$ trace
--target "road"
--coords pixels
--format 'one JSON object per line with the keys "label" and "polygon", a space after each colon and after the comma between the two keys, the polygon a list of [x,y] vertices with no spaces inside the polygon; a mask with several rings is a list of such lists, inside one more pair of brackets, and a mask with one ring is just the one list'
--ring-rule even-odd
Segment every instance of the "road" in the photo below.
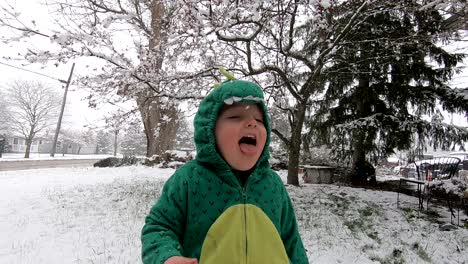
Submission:
{"label": "road", "polygon": [[31,160],[9,161],[0,161],[0,171],[25,170],[31,169],[48,168],[71,167],[82,167],[91,166],[100,159],[58,159],[56,160]]}

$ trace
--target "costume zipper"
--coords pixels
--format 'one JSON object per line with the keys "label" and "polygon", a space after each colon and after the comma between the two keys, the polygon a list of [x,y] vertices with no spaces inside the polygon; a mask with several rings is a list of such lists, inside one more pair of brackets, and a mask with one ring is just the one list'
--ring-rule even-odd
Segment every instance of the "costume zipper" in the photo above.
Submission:
{"label": "costume zipper", "polygon": [[247,226],[247,210],[246,206],[247,198],[246,189],[244,186],[242,189],[242,193],[244,208],[244,225],[245,231],[244,229],[245,239],[245,263],[247,264],[248,252],[248,243]]}

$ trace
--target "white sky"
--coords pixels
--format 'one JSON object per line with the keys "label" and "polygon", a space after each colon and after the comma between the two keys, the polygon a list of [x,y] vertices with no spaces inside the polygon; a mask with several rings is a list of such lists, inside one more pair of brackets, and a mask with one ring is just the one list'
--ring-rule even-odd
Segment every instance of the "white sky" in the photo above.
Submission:
{"label": "white sky", "polygon": [[[12,65],[49,76],[53,77],[54,79],[0,64],[0,89],[4,89],[12,81],[18,79],[23,79],[39,81],[47,83],[57,90],[62,98],[65,85],[55,79],[67,80],[72,66],[73,61],[66,64],[59,64],[57,67],[53,65],[27,64],[17,61],[7,61],[1,57],[15,54],[20,50],[32,44],[30,43],[14,43],[8,45],[0,42],[0,62]],[[105,106],[101,106],[97,109],[92,109],[88,107],[88,103],[85,97],[89,94],[87,91],[78,89],[75,85],[70,85],[69,91],[67,97],[66,116],[63,121],[62,128],[72,127],[76,129],[82,129],[86,125],[101,125],[100,122],[104,116],[116,109],[114,106],[109,105]],[[10,2],[16,5],[24,17],[30,17],[35,20],[37,25],[46,24],[49,16],[47,10],[44,6],[40,5],[38,0],[24,0],[18,1],[4,0],[0,0],[0,3]],[[89,60],[77,60],[72,78],[87,72],[86,65],[90,63]],[[39,37],[33,45],[38,46],[49,45],[48,40]],[[1,35],[5,35],[9,32],[0,32]]]}
{"label": "white sky", "polygon": [[[92,123],[99,114],[98,112],[88,108],[87,103],[84,98],[87,94],[83,91],[79,91],[75,86],[71,85],[68,92],[66,110],[68,115],[67,118],[69,123],[74,127],[78,128],[88,123]],[[0,89],[6,89],[9,83],[18,79],[40,81],[48,84],[54,88],[62,97],[64,92],[65,85],[56,80],[28,72],[20,70],[0,64],[0,70],[1,74],[0,81]],[[54,69],[42,69],[34,65],[21,66],[20,64],[15,64],[15,62],[7,62],[7,63],[41,73],[46,75],[55,76],[55,77],[66,81],[70,72],[71,64],[67,65],[62,65]],[[77,65],[75,71],[79,68]]]}

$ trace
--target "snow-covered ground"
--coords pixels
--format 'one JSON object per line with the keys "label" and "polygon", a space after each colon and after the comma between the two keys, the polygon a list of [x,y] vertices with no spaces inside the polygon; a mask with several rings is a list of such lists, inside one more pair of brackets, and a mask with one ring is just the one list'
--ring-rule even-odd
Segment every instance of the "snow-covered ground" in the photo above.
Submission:
{"label": "snow-covered ground", "polygon": [[[63,168],[0,172],[0,263],[22,264],[35,263],[140,263],[140,232],[149,209],[159,195],[164,183],[174,170],[134,166],[114,168]],[[442,232],[441,225],[450,221],[447,209],[432,205],[431,209],[441,215],[417,211],[417,198],[403,195],[400,209],[396,205],[396,193],[332,185],[313,185],[304,184],[300,187],[287,187],[293,201],[300,227],[300,231],[311,263],[468,263],[468,229],[459,227]],[[283,170],[281,177],[285,180],[286,174]]]}

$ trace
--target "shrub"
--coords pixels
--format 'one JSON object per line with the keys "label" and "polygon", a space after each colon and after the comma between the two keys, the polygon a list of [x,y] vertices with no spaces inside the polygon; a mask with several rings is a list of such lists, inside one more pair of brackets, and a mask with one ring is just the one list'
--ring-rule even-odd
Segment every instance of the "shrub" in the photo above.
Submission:
{"label": "shrub", "polygon": [[95,167],[115,167],[118,163],[119,165],[120,159],[115,157],[114,157],[111,157],[107,158],[100,160],[92,165]]}
{"label": "shrub", "polygon": [[100,160],[92,165],[95,167],[112,167],[129,166],[137,164],[141,161],[140,160],[134,156],[125,156],[122,158],[111,157]]}

